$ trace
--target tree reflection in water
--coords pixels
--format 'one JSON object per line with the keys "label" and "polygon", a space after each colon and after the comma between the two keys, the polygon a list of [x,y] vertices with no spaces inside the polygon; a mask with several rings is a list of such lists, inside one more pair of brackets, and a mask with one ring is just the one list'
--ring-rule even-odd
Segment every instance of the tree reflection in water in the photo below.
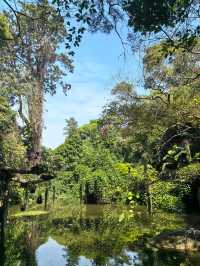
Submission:
{"label": "tree reflection in water", "polygon": [[62,266],[123,266],[132,265],[139,266],[143,265],[154,266],[167,266],[186,265],[195,266],[199,265],[200,257],[199,253],[189,253],[165,250],[159,250],[152,245],[152,238],[157,234],[166,230],[173,230],[185,226],[183,218],[177,216],[172,214],[158,213],[151,217],[148,216],[146,212],[141,209],[136,211],[133,219],[129,219],[119,222],[119,215],[123,209],[106,206],[102,208],[94,205],[85,207],[81,212],[76,208],[69,214],[64,208],[57,212],[53,212],[47,215],[16,218],[10,218],[8,224],[3,228],[6,237],[1,239],[0,265],[17,266],[47,266],[51,265]]}

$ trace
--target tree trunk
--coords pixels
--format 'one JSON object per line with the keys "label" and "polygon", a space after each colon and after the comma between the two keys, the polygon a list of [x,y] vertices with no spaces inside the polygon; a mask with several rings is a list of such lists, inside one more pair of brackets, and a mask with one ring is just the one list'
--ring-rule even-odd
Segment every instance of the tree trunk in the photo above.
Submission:
{"label": "tree trunk", "polygon": [[29,161],[31,166],[33,166],[37,164],[40,160],[41,150],[41,144],[43,125],[43,100],[44,94],[43,89],[43,85],[41,80],[37,80],[36,82],[36,86],[33,88],[31,93],[28,98],[28,110],[29,114],[30,130],[30,141],[31,145],[28,156],[29,156]]}
{"label": "tree trunk", "polygon": [[197,190],[197,197],[199,209],[200,209],[200,187],[198,187]]}
{"label": "tree trunk", "polygon": [[83,204],[83,187],[81,183],[80,185],[80,186],[79,190],[80,188],[79,192],[80,194],[79,193],[80,197],[80,204]]}
{"label": "tree trunk", "polygon": [[[5,255],[5,243],[6,239],[5,232],[7,220],[8,212],[9,200],[9,196],[10,178],[9,176],[5,175],[2,180],[0,184],[1,195],[0,196],[1,200],[0,215],[0,265],[4,265],[5,263],[6,258]],[[3,174],[2,172],[1,174]]]}

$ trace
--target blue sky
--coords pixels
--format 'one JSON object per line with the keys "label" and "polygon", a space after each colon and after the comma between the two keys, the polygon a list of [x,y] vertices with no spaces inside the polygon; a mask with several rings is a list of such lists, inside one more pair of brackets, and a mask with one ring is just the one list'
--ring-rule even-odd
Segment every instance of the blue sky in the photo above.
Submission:
{"label": "blue sky", "polygon": [[126,56],[124,59],[122,45],[118,37],[114,34],[106,35],[101,33],[95,34],[88,34],[84,36],[82,43],[76,52],[74,65],[75,67],[74,73],[66,78],[66,81],[72,85],[71,91],[69,91],[68,96],[64,96],[60,88],[55,96],[47,96],[45,105],[44,122],[43,145],[53,148],[64,142],[63,130],[66,118],[73,117],[77,120],[79,125],[86,123],[92,119],[96,119],[101,114],[102,108],[110,98],[110,92],[113,86],[119,81],[126,80],[136,82],[140,75],[141,71],[141,67],[137,55],[133,55],[130,50],[126,52]]}

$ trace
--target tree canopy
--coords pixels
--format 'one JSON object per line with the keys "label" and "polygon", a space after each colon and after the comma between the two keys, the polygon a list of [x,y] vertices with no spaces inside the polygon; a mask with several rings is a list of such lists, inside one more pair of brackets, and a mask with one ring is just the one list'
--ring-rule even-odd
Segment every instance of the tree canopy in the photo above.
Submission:
{"label": "tree canopy", "polygon": [[[61,196],[67,194],[71,188],[77,198],[83,201],[121,201],[133,204],[135,202],[150,205],[152,198],[154,206],[169,209],[179,209],[184,193],[191,193],[184,190],[190,181],[192,168],[198,174],[199,152],[199,121],[200,117],[199,72],[199,3],[195,1],[180,0],[160,1],[120,1],[105,0],[85,1],[58,1],[36,0],[28,3],[17,1],[15,6],[4,0],[4,7],[0,15],[0,124],[0,134],[2,166],[9,167],[28,166],[29,172],[31,168],[39,174],[44,171],[57,178],[55,184]],[[66,81],[66,75],[73,70],[73,58],[75,49],[80,45],[83,34],[87,31],[94,33],[98,31],[105,33],[115,32],[124,45],[117,27],[123,24],[127,28],[129,44],[134,45],[137,38],[142,52],[144,94],[138,93],[136,86],[123,80],[113,87],[111,100],[104,108],[99,118],[79,127],[74,117],[66,119],[64,131],[65,142],[53,150],[42,147],[43,118],[44,102],[47,94],[54,95],[60,87],[66,95],[71,86]],[[163,181],[165,185],[162,197],[158,194],[162,189]],[[185,177],[180,179],[180,173]]]}

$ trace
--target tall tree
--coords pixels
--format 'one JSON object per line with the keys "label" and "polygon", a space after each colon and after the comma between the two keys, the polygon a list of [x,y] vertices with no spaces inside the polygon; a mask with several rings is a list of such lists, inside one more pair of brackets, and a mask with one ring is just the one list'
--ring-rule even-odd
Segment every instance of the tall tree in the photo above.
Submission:
{"label": "tall tree", "polygon": [[68,118],[70,119],[65,119],[66,125],[64,128],[64,134],[66,137],[70,137],[72,135],[77,132],[78,128],[78,124],[76,120],[72,117]]}
{"label": "tall tree", "polygon": [[[0,50],[0,56],[2,64],[0,73],[1,77],[1,87],[7,92],[12,88],[10,96],[19,105],[19,114],[29,131],[29,140],[30,144],[29,151],[29,158],[34,165],[38,160],[40,156],[43,124],[43,106],[45,93],[55,94],[58,86],[62,86],[65,93],[71,87],[62,80],[67,72],[73,70],[71,59],[66,54],[63,47],[61,47],[67,36],[64,19],[58,13],[56,9],[49,4],[47,0],[39,0],[35,3],[21,3],[21,7],[17,22],[12,12],[6,14],[9,20],[12,34],[15,38],[9,44],[6,49]],[[28,110],[28,118],[23,111],[24,103]]]}
{"label": "tall tree", "polygon": [[167,45],[166,41],[161,42],[153,45],[146,48],[143,60],[144,65],[145,81],[146,88],[156,90],[169,96],[171,90],[182,87],[188,85],[193,88],[197,90],[200,81],[199,76],[200,69],[199,66],[200,61],[199,48],[200,40],[196,38],[196,43],[191,50],[191,52],[187,52],[184,48],[176,48],[174,51],[174,47]]}

